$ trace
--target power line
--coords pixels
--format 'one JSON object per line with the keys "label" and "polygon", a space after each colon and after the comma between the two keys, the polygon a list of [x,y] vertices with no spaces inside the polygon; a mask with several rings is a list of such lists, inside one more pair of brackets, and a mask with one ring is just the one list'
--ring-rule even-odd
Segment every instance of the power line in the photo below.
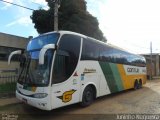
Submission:
{"label": "power line", "polygon": [[0,0],[2,2],[8,3],[14,5],[25,9],[32,10],[33,12],[34,9],[27,7],[14,3],[3,0]]}

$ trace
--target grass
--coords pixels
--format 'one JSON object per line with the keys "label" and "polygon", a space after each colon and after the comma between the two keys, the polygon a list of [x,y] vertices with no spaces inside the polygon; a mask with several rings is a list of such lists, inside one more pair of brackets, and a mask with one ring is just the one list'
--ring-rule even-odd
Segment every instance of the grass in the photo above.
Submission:
{"label": "grass", "polygon": [[6,93],[15,92],[16,88],[16,83],[6,83],[4,84],[0,84],[0,93]]}

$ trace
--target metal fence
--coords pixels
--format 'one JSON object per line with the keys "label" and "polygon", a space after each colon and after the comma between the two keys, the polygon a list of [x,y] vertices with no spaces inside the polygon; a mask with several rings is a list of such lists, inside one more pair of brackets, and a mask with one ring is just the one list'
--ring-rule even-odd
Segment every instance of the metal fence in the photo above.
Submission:
{"label": "metal fence", "polygon": [[0,75],[0,85],[3,84],[12,83],[16,83],[18,78],[18,75]]}
{"label": "metal fence", "polygon": [[18,78],[18,69],[13,69],[15,70],[0,70],[0,97],[7,97],[11,96],[15,94],[16,87],[16,83]]}

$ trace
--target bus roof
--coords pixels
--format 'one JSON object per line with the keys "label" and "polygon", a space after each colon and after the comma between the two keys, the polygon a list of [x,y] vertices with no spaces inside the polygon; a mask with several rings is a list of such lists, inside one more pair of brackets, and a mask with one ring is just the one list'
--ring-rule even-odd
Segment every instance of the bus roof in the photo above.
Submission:
{"label": "bus roof", "polygon": [[143,56],[133,53],[129,52],[128,51],[124,49],[119,47],[112,44],[106,43],[97,39],[91,37],[78,33],[70,31],[61,30],[59,31],[55,31],[44,33],[38,36],[40,36],[45,35],[53,33],[60,33],[61,35],[66,34],[70,34],[80,36],[84,38],[89,38],[93,40],[98,43],[109,46],[116,49],[126,52],[130,53],[134,55],[136,55],[140,57],[140,56],[143,57]]}

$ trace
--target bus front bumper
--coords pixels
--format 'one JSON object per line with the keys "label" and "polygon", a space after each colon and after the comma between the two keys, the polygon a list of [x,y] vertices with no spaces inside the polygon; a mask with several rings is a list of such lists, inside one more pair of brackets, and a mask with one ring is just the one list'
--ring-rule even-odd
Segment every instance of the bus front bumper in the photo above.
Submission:
{"label": "bus front bumper", "polygon": [[25,103],[40,109],[45,110],[51,110],[51,106],[49,100],[50,102],[49,96],[48,96],[45,98],[34,98],[23,95],[17,91],[16,92],[16,98]]}

